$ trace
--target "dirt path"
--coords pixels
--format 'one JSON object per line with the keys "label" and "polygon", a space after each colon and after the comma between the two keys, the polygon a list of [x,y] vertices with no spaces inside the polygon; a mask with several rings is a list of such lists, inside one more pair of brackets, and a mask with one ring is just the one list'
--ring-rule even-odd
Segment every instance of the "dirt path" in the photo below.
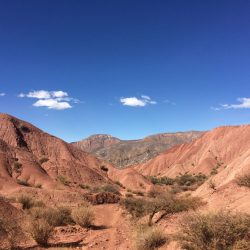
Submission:
{"label": "dirt path", "polygon": [[126,220],[122,214],[122,210],[115,204],[109,204],[105,205],[101,205],[95,206],[96,222],[95,220],[96,229],[90,231],[84,241],[86,245],[84,249],[105,249],[120,250],[131,249],[130,235],[129,226],[129,221]]}

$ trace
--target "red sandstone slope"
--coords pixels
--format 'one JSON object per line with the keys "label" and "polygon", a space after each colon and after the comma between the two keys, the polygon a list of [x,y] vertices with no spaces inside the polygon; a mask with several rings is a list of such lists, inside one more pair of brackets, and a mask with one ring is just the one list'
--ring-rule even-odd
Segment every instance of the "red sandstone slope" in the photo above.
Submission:
{"label": "red sandstone slope", "polygon": [[[236,181],[237,177],[246,174],[250,172],[250,125],[240,126],[220,127],[206,133],[201,137],[194,141],[188,144],[184,144],[173,148],[160,155],[144,164],[135,166],[135,169],[144,175],[150,175],[174,177],[180,173],[185,173],[185,172],[197,174],[201,172],[207,175],[209,178],[196,192],[197,195],[205,197],[212,207],[224,207],[228,206],[242,209],[250,212],[248,207],[250,204],[250,192],[248,188],[237,186]],[[212,181],[215,185],[215,190],[212,189],[209,184]],[[218,174],[211,175],[211,171],[212,171]]]}
{"label": "red sandstone slope", "polygon": [[[72,183],[79,184],[98,185],[107,182],[112,182],[108,175],[112,175],[118,171],[112,165],[108,164],[103,161],[98,159],[55,137],[48,134],[28,123],[6,114],[0,114],[0,189],[16,186],[18,181],[26,181],[32,186],[41,185],[44,187],[55,187],[57,178],[62,177]],[[115,180],[120,181],[120,177],[125,177],[122,171],[115,175]],[[139,175],[132,168],[130,171],[135,173],[135,178],[137,177],[143,180],[147,183],[146,179]],[[100,169],[103,164],[109,169],[108,173]]]}

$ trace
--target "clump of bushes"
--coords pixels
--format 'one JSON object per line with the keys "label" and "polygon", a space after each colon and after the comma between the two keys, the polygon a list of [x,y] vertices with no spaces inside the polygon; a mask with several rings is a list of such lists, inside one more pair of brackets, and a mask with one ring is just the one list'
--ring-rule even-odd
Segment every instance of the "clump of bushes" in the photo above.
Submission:
{"label": "clump of bushes", "polygon": [[158,178],[154,176],[149,177],[149,179],[153,184],[160,185],[169,185],[173,187],[176,191],[180,186],[179,191],[183,191],[194,190],[198,187],[204,183],[207,178],[207,176],[203,174],[200,173],[196,175],[193,175],[185,173],[180,175],[175,178],[163,177]]}
{"label": "clump of bushes", "polygon": [[250,188],[250,172],[249,174],[243,175],[237,178],[237,184],[240,186],[245,186],[249,188]]}
{"label": "clump of bushes", "polygon": [[34,206],[34,201],[30,196],[24,195],[22,195],[18,197],[18,202],[22,204],[22,209],[29,209]]}
{"label": "clump of bushes", "polygon": [[72,212],[72,218],[76,224],[80,225],[81,227],[88,228],[92,226],[94,221],[94,214],[91,208],[92,207],[81,207],[74,209]]}
{"label": "clump of bushes", "polygon": [[42,156],[39,160],[39,162],[41,165],[49,160],[46,156]]}
{"label": "clump of bushes", "polygon": [[35,220],[44,219],[49,225],[53,227],[66,225],[67,224],[72,223],[71,212],[68,208],[60,208],[56,209],[48,207],[35,207],[31,209],[30,212],[31,217]]}
{"label": "clump of bushes", "polygon": [[175,182],[175,180],[171,178],[167,177],[162,177],[158,178],[154,176],[150,176],[149,179],[153,184],[162,185],[173,185]]}
{"label": "clump of bushes", "polygon": [[135,245],[137,250],[150,250],[157,249],[166,243],[166,237],[162,230],[156,227],[149,227],[145,225],[140,225],[136,231],[134,239],[135,241]]}
{"label": "clump of bushes", "polygon": [[199,214],[189,215],[185,217],[181,223],[181,229],[180,233],[177,238],[178,238],[183,249],[194,250],[200,249],[209,250],[215,249],[224,250],[241,250],[247,250],[250,245],[250,229],[250,216],[243,214],[235,214],[228,212],[223,212],[221,211],[217,213]]}
{"label": "clump of bushes", "polygon": [[93,193],[104,192],[108,192],[113,193],[119,195],[120,195],[120,194],[119,190],[117,186],[108,184],[104,184],[104,185],[98,187],[94,187],[91,191]]}
{"label": "clump of bushes", "polygon": [[172,214],[192,209],[194,210],[204,203],[197,197],[177,197],[170,193],[163,193],[155,198],[147,199],[127,198],[123,199],[120,203],[132,216],[135,220],[148,215],[148,224],[150,227],[153,223],[153,220],[156,214],[160,212],[161,213],[160,217],[156,220],[156,224],[158,222],[166,216]]}
{"label": "clump of bushes", "polygon": [[35,220],[33,219],[30,223],[29,227],[29,231],[34,240],[39,244],[43,246],[47,246],[48,240],[53,230],[53,228],[45,219],[41,218],[37,220]]}

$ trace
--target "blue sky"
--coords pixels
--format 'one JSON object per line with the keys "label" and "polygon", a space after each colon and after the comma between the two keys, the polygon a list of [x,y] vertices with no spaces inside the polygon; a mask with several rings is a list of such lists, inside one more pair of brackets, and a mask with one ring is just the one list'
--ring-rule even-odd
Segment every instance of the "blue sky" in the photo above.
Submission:
{"label": "blue sky", "polygon": [[74,0],[26,1],[0,0],[0,111],[11,114],[34,124],[44,130],[68,141],[74,141],[96,133],[107,133],[125,139],[133,139],[156,133],[190,130],[207,130],[221,125],[244,124],[250,122],[250,1],[242,0],[209,0],[205,1],[195,0],[166,0],[162,1],[132,0],[121,1],[113,0]]}

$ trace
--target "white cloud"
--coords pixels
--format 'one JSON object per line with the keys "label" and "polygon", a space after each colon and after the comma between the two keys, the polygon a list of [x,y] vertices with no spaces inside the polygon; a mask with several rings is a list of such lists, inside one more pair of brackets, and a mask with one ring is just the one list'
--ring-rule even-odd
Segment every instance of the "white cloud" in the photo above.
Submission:
{"label": "white cloud", "polygon": [[237,98],[238,104],[221,104],[220,107],[210,107],[214,110],[231,109],[250,109],[250,98],[245,98],[245,97],[243,98]]}
{"label": "white cloud", "polygon": [[68,93],[63,91],[54,91],[50,93],[52,94],[52,96],[57,98],[61,98],[69,96],[68,95]]}
{"label": "white cloud", "polygon": [[42,90],[38,90],[40,91],[34,91],[30,92],[25,96],[30,98],[45,99],[49,99],[51,97],[51,93],[48,91]]}
{"label": "white cloud", "polygon": [[55,99],[43,99],[36,101],[33,105],[33,106],[38,107],[48,107],[46,108],[51,109],[62,110],[72,108],[72,106],[67,102],[60,102]]}
{"label": "white cloud", "polygon": [[142,95],[141,98],[133,97],[120,98],[120,103],[121,101],[122,105],[126,106],[137,107],[143,107],[149,104],[154,104],[158,103],[156,101],[152,101],[150,97],[145,95]]}
{"label": "white cloud", "polygon": [[0,97],[2,97],[6,95],[6,94],[2,92],[1,94],[0,92]]}
{"label": "white cloud", "polygon": [[36,91],[32,91],[26,94],[22,93],[21,93],[17,96],[21,98],[27,97],[25,98],[31,98],[38,99],[34,104],[33,102],[33,106],[38,107],[46,107],[49,109],[62,110],[72,108],[71,102],[75,103],[79,103],[81,102],[77,99],[70,97],[69,97],[68,93],[60,90],[54,91],[38,90]]}

